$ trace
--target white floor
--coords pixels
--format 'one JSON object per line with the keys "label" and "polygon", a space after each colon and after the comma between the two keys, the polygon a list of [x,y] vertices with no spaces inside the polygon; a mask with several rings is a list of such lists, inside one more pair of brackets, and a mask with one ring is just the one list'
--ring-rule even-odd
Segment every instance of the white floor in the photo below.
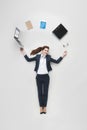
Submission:
{"label": "white floor", "polygon": [[[86,14],[87,10],[86,7],[87,3],[86,0],[54,0],[43,0],[45,1],[39,0],[10,0],[4,1],[6,0],[0,0],[0,35],[1,33],[0,42],[0,46],[1,44],[0,51],[0,130],[27,130],[31,129],[32,130],[36,129],[41,130],[39,129],[46,130],[50,129],[61,130],[87,130],[87,93],[86,95],[87,89],[87,75],[86,71],[87,63],[86,57],[87,53],[87,41],[86,37],[87,31],[87,18]],[[39,46],[48,45],[50,46],[50,53],[52,57],[57,59],[62,54],[64,50],[68,51],[67,57],[58,65],[52,64],[53,71],[49,73],[50,77],[50,83],[48,103],[47,110],[47,115],[39,115],[39,108],[35,78],[36,74],[35,75],[34,69],[35,63],[27,63],[21,54],[17,45],[13,37],[14,33],[14,30],[16,26],[20,28],[22,32],[21,39],[25,47],[27,53],[29,56],[30,51],[35,48]],[[60,41],[52,34],[52,30],[60,23],[64,24],[68,30],[68,34],[62,39]],[[31,20],[34,28],[31,30],[27,30],[25,24],[26,20]],[[47,22],[46,30],[40,29],[40,21],[43,20]],[[63,44],[65,44],[69,42],[69,46],[67,48],[63,48]]]}

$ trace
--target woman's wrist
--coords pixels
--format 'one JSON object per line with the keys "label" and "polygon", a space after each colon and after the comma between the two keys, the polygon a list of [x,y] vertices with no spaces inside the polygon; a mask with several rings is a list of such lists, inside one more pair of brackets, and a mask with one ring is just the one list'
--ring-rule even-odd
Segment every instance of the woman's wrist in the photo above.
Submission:
{"label": "woman's wrist", "polygon": [[64,51],[62,58],[63,56],[63,58],[67,55],[67,51]]}
{"label": "woman's wrist", "polygon": [[24,50],[23,53],[24,57],[26,54],[26,52]]}

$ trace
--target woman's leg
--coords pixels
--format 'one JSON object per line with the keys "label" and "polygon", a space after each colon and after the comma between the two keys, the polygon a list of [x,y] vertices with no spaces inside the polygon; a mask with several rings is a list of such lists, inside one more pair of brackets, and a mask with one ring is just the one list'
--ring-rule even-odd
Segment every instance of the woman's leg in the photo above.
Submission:
{"label": "woman's leg", "polygon": [[44,100],[43,99],[44,103],[44,107],[43,111],[46,112],[46,108],[48,99],[48,95],[49,85],[49,79],[50,81],[49,75],[46,75],[44,78],[44,92],[43,96]]}
{"label": "woman's leg", "polygon": [[40,107],[40,113],[42,114],[43,111],[43,107]]}
{"label": "woman's leg", "polygon": [[44,111],[43,110],[43,100],[42,87],[43,83],[40,77],[38,76],[36,76],[37,89],[38,93],[39,104],[40,108],[40,112]]}

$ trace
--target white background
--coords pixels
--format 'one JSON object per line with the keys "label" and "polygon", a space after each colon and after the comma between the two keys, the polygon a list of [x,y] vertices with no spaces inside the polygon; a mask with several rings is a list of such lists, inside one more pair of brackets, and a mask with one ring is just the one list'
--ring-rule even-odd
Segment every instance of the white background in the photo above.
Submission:
{"label": "white background", "polygon": [[[87,9],[87,4],[86,0],[43,0],[45,1],[39,0],[0,0],[0,130],[27,130],[31,129],[32,130],[36,129],[49,130],[47,129],[54,130],[52,129],[59,130],[87,130],[87,74],[86,70],[87,64],[87,41],[86,37],[87,33],[87,17],[86,13]],[[36,73],[35,75],[34,69],[35,63],[30,63],[26,62],[19,50],[17,44],[13,38],[14,30],[16,26],[20,28],[22,32],[21,39],[24,45],[28,55],[29,55],[30,51],[35,48],[39,46],[48,45],[50,46],[50,53],[52,57],[57,59],[62,54],[64,50],[68,50],[68,54],[60,64],[56,65],[52,64],[53,71],[49,73],[50,77],[49,98],[48,97],[47,115],[39,115],[39,107],[37,93],[37,89],[35,79]],[[60,22],[67,28],[69,32],[64,38],[59,41],[52,33],[52,31]],[[28,20],[31,20],[33,25],[33,30],[27,30],[24,23]],[[47,22],[47,26],[45,30],[39,29],[41,19]],[[65,45],[68,41],[69,45],[66,49],[62,47],[64,43]]]}

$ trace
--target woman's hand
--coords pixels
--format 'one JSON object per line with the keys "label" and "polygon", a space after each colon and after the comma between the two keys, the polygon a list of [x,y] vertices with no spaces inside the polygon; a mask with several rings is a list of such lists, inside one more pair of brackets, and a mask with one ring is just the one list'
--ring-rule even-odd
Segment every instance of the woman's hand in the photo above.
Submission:
{"label": "woman's hand", "polygon": [[62,58],[63,56],[63,58],[67,55],[67,51],[64,51]]}
{"label": "woman's hand", "polygon": [[24,49],[25,48],[20,48],[20,51],[23,51]]}
{"label": "woman's hand", "polygon": [[26,54],[25,50],[23,49],[25,48],[20,48],[21,53],[24,55]]}

